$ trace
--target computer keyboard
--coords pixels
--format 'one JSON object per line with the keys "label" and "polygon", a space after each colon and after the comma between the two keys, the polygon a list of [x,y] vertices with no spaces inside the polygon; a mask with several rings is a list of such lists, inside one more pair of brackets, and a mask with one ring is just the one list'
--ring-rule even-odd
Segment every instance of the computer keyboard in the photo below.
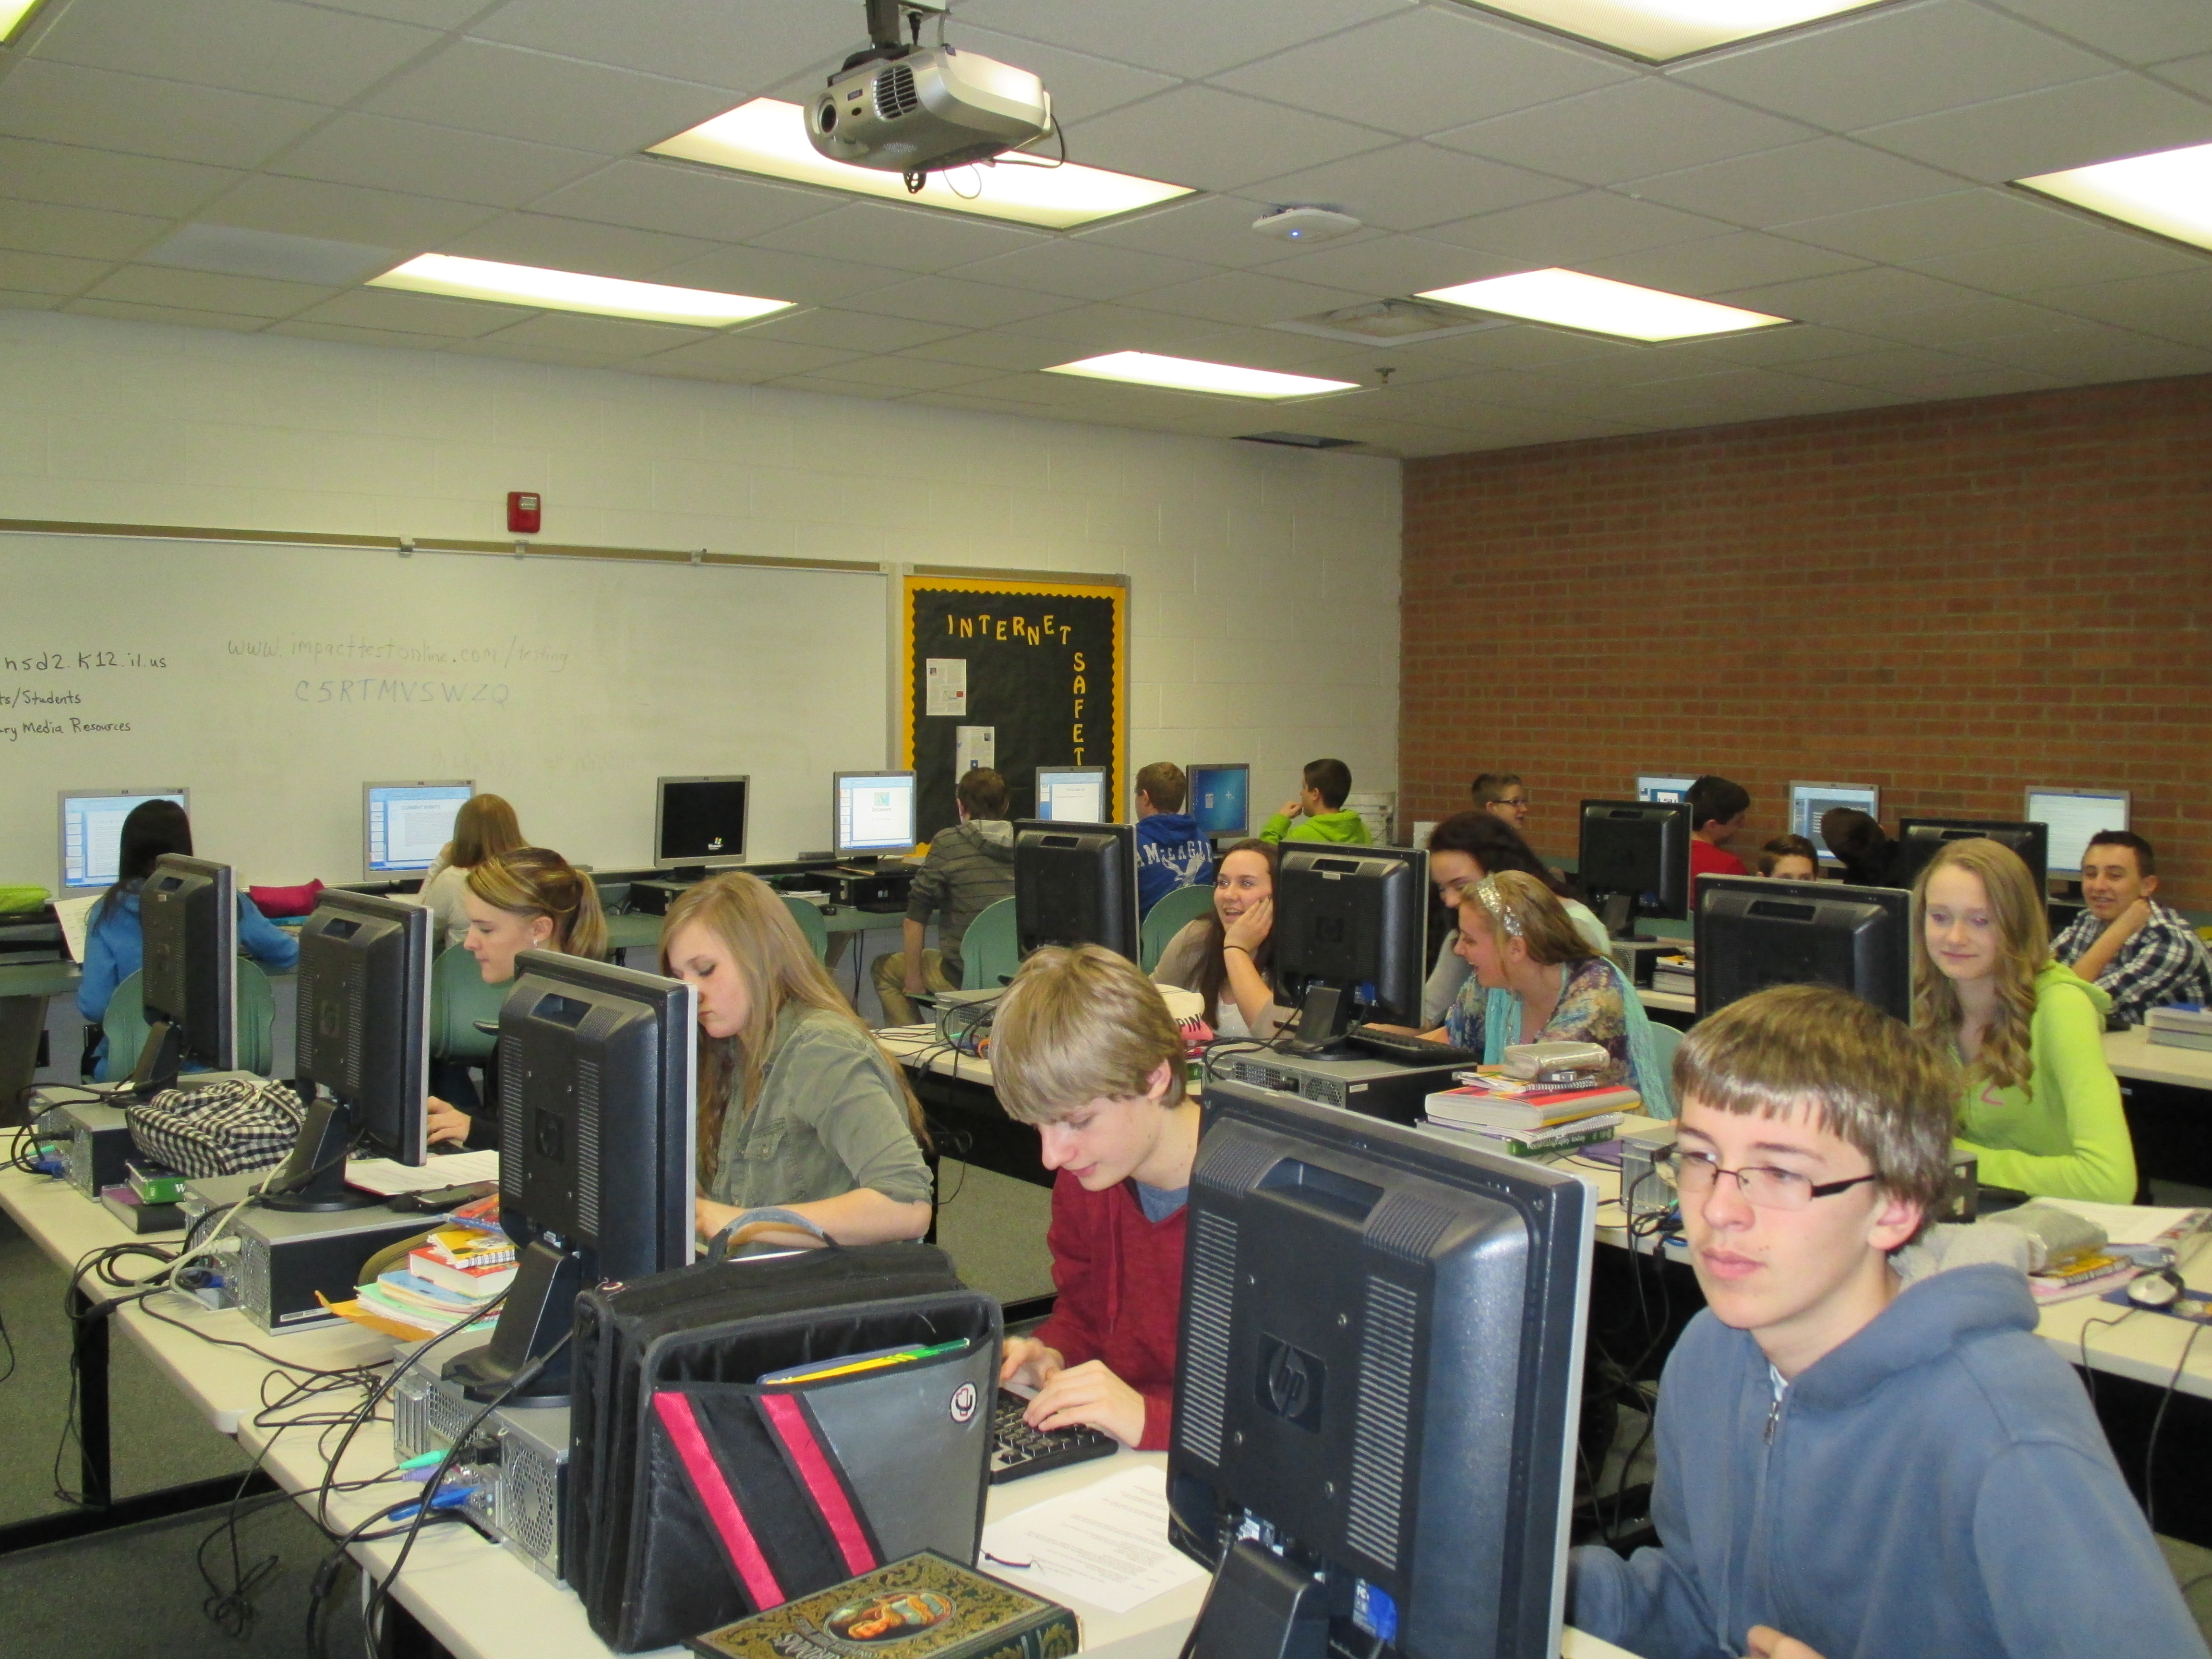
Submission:
{"label": "computer keyboard", "polygon": [[1071,1464],[1112,1455],[1121,1445],[1112,1436],[1088,1426],[1042,1431],[1027,1425],[1023,1418],[1030,1401],[1012,1392],[1000,1390],[994,1407],[989,1481],[995,1485]]}
{"label": "computer keyboard", "polygon": [[1368,1026],[1355,1026],[1345,1035],[1347,1046],[1373,1056],[1406,1066],[1429,1066],[1449,1065],[1473,1066],[1480,1063],[1483,1056],[1477,1052],[1422,1038],[1378,1030]]}

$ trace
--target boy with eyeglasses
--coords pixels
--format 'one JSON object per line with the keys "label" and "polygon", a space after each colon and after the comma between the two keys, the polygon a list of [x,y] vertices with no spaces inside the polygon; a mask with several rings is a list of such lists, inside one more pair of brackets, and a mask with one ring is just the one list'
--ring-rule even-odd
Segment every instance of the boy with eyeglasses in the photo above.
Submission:
{"label": "boy with eyeglasses", "polygon": [[1575,1625],[1651,1659],[1898,1659],[1898,1656],[2204,1659],[2205,1645],[2069,1367],[2033,1334],[2039,1314],[2019,1265],[1990,1260],[1976,1228],[1944,1229],[1917,1245],[1948,1186],[1958,1073],[1949,1056],[1866,1003],[1833,987],[1776,987],[1729,1006],[1692,1029],[1674,1064],[1679,1140],[1662,1174],[1677,1190],[1693,1267],[1707,1300],[1666,1364],[1658,1406],[1653,1517],[1662,1543],[1625,1559],[1600,1547],[1575,1552],[1571,1599]]}

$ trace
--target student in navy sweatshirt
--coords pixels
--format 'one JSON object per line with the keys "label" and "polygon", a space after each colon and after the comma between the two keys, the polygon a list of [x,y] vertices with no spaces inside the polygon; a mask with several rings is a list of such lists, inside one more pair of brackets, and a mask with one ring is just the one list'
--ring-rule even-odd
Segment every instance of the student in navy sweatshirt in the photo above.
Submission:
{"label": "student in navy sweatshirt", "polygon": [[1053,1316],[1030,1336],[1006,1339],[1001,1381],[1038,1390],[1024,1416],[1037,1429],[1092,1425],[1141,1450],[1165,1450],[1171,1425],[1189,1181],[1199,1138],[1200,1105],[1186,1093],[1186,1044],[1158,988],[1128,960],[1094,945],[1041,948],[1027,959],[996,1006],[990,1054],[997,1097],[1009,1115],[1037,1127],[1043,1164],[1056,1171],[1048,1238],[1058,1298]]}
{"label": "student in navy sweatshirt", "polygon": [[1211,883],[1213,878],[1213,860],[1208,839],[1186,809],[1190,788],[1186,773],[1172,762],[1158,762],[1144,767],[1136,777],[1136,831],[1139,912],[1148,911],[1165,894],[1179,887]]}
{"label": "student in navy sweatshirt", "polygon": [[1799,984],[1766,989],[1708,1017],[1686,1036],[1675,1062],[1679,1139],[1660,1170],[1678,1196],[1693,1268],[1706,1300],[1667,1361],[1658,1401],[1653,1519],[1662,1543],[1625,1559],[1600,1546],[1574,1552],[1569,1615],[1577,1626],[1649,1659],[2205,1659],[2206,1647],[2075,1375],[2039,1336],[2020,1240],[2001,1261],[1996,1226],[1928,1226],[1948,1188],[1959,1072],[1945,1049],[1840,988]]}

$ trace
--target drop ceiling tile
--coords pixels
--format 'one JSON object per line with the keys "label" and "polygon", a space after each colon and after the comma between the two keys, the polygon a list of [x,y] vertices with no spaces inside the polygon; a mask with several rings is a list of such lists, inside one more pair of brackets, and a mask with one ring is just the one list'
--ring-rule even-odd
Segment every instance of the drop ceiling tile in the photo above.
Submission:
{"label": "drop ceiling tile", "polygon": [[886,401],[907,398],[912,388],[887,384],[834,378],[832,372],[819,374],[782,376],[764,383],[780,390],[811,392],[815,394]]}
{"label": "drop ceiling tile", "polygon": [[1684,212],[1613,191],[1591,191],[1429,228],[1423,233],[1425,239],[1480,250],[1511,262],[1512,269],[1544,268],[1557,264],[1577,266],[1591,260],[1729,233],[1736,228],[1718,219]]}
{"label": "drop ceiling tile", "polygon": [[2155,71],[2158,76],[2172,82],[2200,96],[2212,97],[2212,53],[2159,64]]}
{"label": "drop ceiling tile", "polygon": [[0,85],[0,134],[233,167],[255,167],[328,114],[322,106],[33,59],[17,64]]}
{"label": "drop ceiling tile", "polygon": [[1272,204],[1247,198],[1202,195],[1139,215],[1126,217],[1072,234],[1069,240],[1134,249],[1229,268],[1244,268],[1282,257],[1285,246],[1280,240],[1254,231],[1250,227]]}
{"label": "drop ceiling tile", "polygon": [[1332,379],[1364,381],[1368,378],[1348,371],[1346,367],[1371,355],[1365,349],[1291,332],[1259,328],[1235,328],[1199,337],[1182,345],[1177,354],[1200,360],[1231,363],[1245,367],[1302,373]]}
{"label": "drop ceiling tile", "polygon": [[1910,311],[1959,303],[1974,297],[1972,292],[1911,271],[1886,267],[1869,267],[1828,276],[1743,289],[1726,295],[1727,302],[1809,322],[1825,323],[1848,327],[1869,325]]}
{"label": "drop ceiling tile", "polygon": [[249,228],[422,251],[434,247],[499,215],[495,209],[390,191],[262,175],[246,179],[202,216],[213,222]]}
{"label": "drop ceiling tile", "polygon": [[667,161],[640,159],[603,164],[603,170],[532,204],[536,212],[727,242],[739,241],[836,208],[842,198],[745,179],[722,169],[709,170]]}
{"label": "drop ceiling tile", "polygon": [[856,385],[900,391],[932,391],[977,383],[999,377],[995,369],[908,356],[879,356],[855,359],[814,372],[823,377]]}
{"label": "drop ceiling tile", "polygon": [[900,281],[907,274],[890,269],[748,246],[725,247],[672,266],[656,275],[656,280],[678,285],[780,298],[799,303],[828,304]]}
{"label": "drop ceiling tile", "polygon": [[1593,274],[1680,294],[1700,296],[1858,268],[1868,263],[1858,258],[1761,233],[1744,232],[1620,256],[1577,267]]}
{"label": "drop ceiling tile", "polygon": [[0,289],[60,295],[81,293],[113,268],[111,261],[15,251],[0,251]]}
{"label": "drop ceiling tile", "polygon": [[87,292],[89,298],[270,319],[291,316],[335,295],[332,289],[306,284],[137,264],[118,270]]}
{"label": "drop ceiling tile", "polygon": [[501,343],[591,354],[617,359],[640,357],[716,337],[716,331],[679,327],[637,320],[549,312],[523,320],[483,338]]}
{"label": "drop ceiling tile", "polygon": [[66,295],[42,294],[0,288],[0,308],[16,310],[58,310],[69,302]]}
{"label": "drop ceiling tile", "polygon": [[1040,76],[1050,94],[1055,115],[1066,123],[1080,121],[1174,86],[1175,78],[1124,63],[965,25],[969,13],[965,6],[948,32],[948,40],[960,49],[1013,64]]}
{"label": "drop ceiling tile", "polygon": [[468,32],[477,38],[568,58],[750,93],[819,63],[833,63],[867,41],[863,15],[856,4],[819,4],[817,0],[663,0],[611,5],[604,0],[510,0]]}
{"label": "drop ceiling tile", "polygon": [[707,119],[730,106],[729,94],[720,90],[477,40],[463,40],[450,46],[368,98],[364,106],[380,113],[609,155],[628,155]]}
{"label": "drop ceiling tile", "polygon": [[344,103],[441,40],[436,30],[269,0],[102,0],[100,4],[64,8],[33,47],[35,58],[333,105]]}
{"label": "drop ceiling tile", "polygon": [[340,295],[290,320],[458,339],[476,337],[523,321],[537,313],[527,308],[388,290],[363,289]]}
{"label": "drop ceiling tile", "polygon": [[2062,33],[2132,64],[2149,64],[2191,53],[2212,51],[2212,9],[2197,0],[2130,0],[2118,6],[2108,0],[1995,0],[2003,9]]}
{"label": "drop ceiling tile", "polygon": [[1762,228],[1954,191],[1959,187],[1955,179],[1842,138],[1827,137],[1695,168],[1667,173],[1634,182],[1631,192],[1638,198],[1753,228]]}
{"label": "drop ceiling tile", "polygon": [[1067,347],[1054,362],[1061,362],[1104,350],[1129,349],[1178,351],[1187,341],[1218,330],[1218,322],[1209,319],[1174,315],[1120,305],[1100,303],[1074,307],[1036,319],[1007,324],[994,331],[995,334],[1052,341]]}
{"label": "drop ceiling tile", "polygon": [[789,374],[811,372],[854,359],[861,354],[799,343],[763,339],[739,332],[678,348],[641,362],[637,368],[648,373],[696,372],[714,378],[757,381]]}
{"label": "drop ceiling tile", "polygon": [[721,251],[714,244],[695,239],[531,213],[514,213],[497,218],[441,245],[441,251],[472,258],[633,279],[649,277],[677,264]]}
{"label": "drop ceiling tile", "polygon": [[1886,343],[1869,335],[1824,325],[1802,324],[1790,327],[1771,329],[1692,343],[1697,356],[1711,361],[1760,367],[1782,367],[1816,362],[1824,358],[1862,354],[1879,348]]}
{"label": "drop ceiling tile", "polygon": [[2179,337],[2191,337],[2195,331],[2191,318],[2212,315],[2212,268],[2200,267],[2192,270],[2053,289],[2039,292],[2033,297],[2039,305],[2156,335],[2168,335],[2179,331]]}
{"label": "drop ceiling tile", "polygon": [[1066,5],[1057,0],[969,0],[959,8],[959,21],[1063,46],[1182,76],[1201,76],[1340,31],[1353,24],[1404,9],[1407,0],[1276,0],[1264,6],[1191,5],[1182,0],[1123,0],[1114,5]]}
{"label": "drop ceiling tile", "polygon": [[1808,219],[1776,227],[1779,234],[1883,263],[1906,263],[2063,235],[2081,222],[2063,211],[2017,192],[1979,187],[1900,204]]}
{"label": "drop ceiling tile", "polygon": [[626,360],[614,355],[536,344],[521,341],[505,341],[493,337],[455,342],[446,349],[450,354],[577,368],[612,368]]}
{"label": "drop ceiling tile", "polygon": [[922,276],[852,296],[848,303],[852,309],[975,328],[986,328],[1039,317],[1074,306],[1072,301],[946,276]]}
{"label": "drop ceiling tile", "polygon": [[1868,353],[1826,359],[1801,367],[1796,372],[1806,377],[1842,384],[1907,390],[1933,379],[1990,368],[1987,361],[1922,347],[1898,345]]}
{"label": "drop ceiling tile", "polygon": [[315,3],[331,10],[419,24],[441,31],[457,27],[483,10],[483,0],[313,0]]}
{"label": "drop ceiling tile", "polygon": [[20,252],[64,254],[99,260],[126,260],[167,234],[174,222],[170,219],[35,202],[14,202],[0,207],[0,246]]}
{"label": "drop ceiling tile", "polygon": [[1189,85],[1069,127],[1070,159],[1125,173],[1212,191],[1235,190],[1257,180],[1315,166],[1390,143],[1387,134],[1207,87]]}
{"label": "drop ceiling tile", "polygon": [[747,337],[782,340],[851,351],[884,353],[924,345],[940,340],[963,337],[963,331],[949,325],[846,310],[816,308],[770,319],[744,329]]}
{"label": "drop ceiling tile", "polygon": [[441,350],[451,343],[449,337],[390,330],[360,327],[296,319],[273,323],[266,332],[340,343],[429,351]]}
{"label": "drop ceiling tile", "polygon": [[1361,293],[1376,298],[1399,297],[1525,268],[1520,262],[1418,236],[1388,235],[1354,239],[1304,249],[1260,268],[1260,274]]}
{"label": "drop ceiling tile", "polygon": [[1016,288],[1086,300],[1113,300],[1211,274],[1217,268],[1193,260],[1172,258],[1082,239],[1059,236],[962,267],[959,275]]}
{"label": "drop ceiling tile", "polygon": [[1646,77],[1435,135],[1431,142],[1450,149],[1495,158],[1592,184],[1607,184],[1758,152],[1816,137],[1812,129],[1659,77]]}
{"label": "drop ceiling tile", "polygon": [[228,169],[65,144],[0,137],[0,197],[167,217],[190,214],[242,174]]}
{"label": "drop ceiling tile", "polygon": [[286,151],[270,169],[286,175],[415,193],[502,207],[518,207],[606,165],[605,158],[592,154],[370,114],[345,112]]}
{"label": "drop ceiling tile", "polygon": [[1215,77],[1222,87],[1412,137],[1459,126],[1511,110],[1632,78],[1634,70],[1594,51],[1534,36],[1496,21],[1439,6],[1399,13]]}
{"label": "drop ceiling tile", "polygon": [[868,203],[852,203],[751,239],[755,246],[816,257],[849,260],[918,272],[933,272],[1040,244],[1048,240],[1045,233],[988,222],[926,208]]}
{"label": "drop ceiling tile", "polygon": [[2185,346],[2106,325],[2082,322],[2072,325],[1977,343],[1976,354],[2001,363],[2033,369],[2070,381],[2085,382],[2212,372],[2212,350]]}
{"label": "drop ceiling tile", "polygon": [[1068,360],[1070,354],[1066,341],[1026,338],[996,332],[970,331],[911,349],[907,354],[922,359],[963,364],[1000,372],[1022,373],[1038,370]]}
{"label": "drop ceiling tile", "polygon": [[1942,110],[2100,74],[2110,66],[2094,54],[1967,0],[1929,0],[1925,3],[1855,13],[1830,24],[1704,58],[1673,72],[1678,80],[1833,131],[1845,131]]}
{"label": "drop ceiling tile", "polygon": [[1996,295],[1979,295],[1960,302],[1863,320],[1857,326],[1867,337],[1976,354],[1982,340],[2065,325],[2070,319],[2040,305]]}
{"label": "drop ceiling tile", "polygon": [[1269,179],[1253,188],[1277,203],[1329,204],[1386,230],[1411,231],[1577,191],[1574,185],[1534,172],[1419,143],[1405,143]]}
{"label": "drop ceiling tile", "polygon": [[59,308],[75,314],[187,326],[210,327],[242,332],[263,331],[268,326],[269,319],[264,317],[225,314],[167,307],[85,298],[68,301]]}
{"label": "drop ceiling tile", "polygon": [[1136,301],[1142,308],[1222,322],[1250,325],[1289,319],[1355,303],[1373,296],[1353,290],[1328,288],[1251,271],[1227,271],[1145,294]]}
{"label": "drop ceiling tile", "polygon": [[2203,265],[2206,255],[2147,237],[2085,228],[2083,234],[1963,253],[1917,262],[1913,268],[1942,279],[1996,294],[2025,295],[2045,289],[2191,269]]}
{"label": "drop ceiling tile", "polygon": [[2133,73],[2118,73],[1908,121],[1862,130],[1854,136],[1869,144],[1992,183],[2212,140],[2212,107]]}

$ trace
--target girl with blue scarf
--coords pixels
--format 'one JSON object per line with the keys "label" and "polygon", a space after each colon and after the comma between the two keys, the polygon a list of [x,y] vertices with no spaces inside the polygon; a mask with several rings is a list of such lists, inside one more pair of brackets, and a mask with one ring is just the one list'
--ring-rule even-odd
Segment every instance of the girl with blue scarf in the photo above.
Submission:
{"label": "girl with blue scarf", "polygon": [[1507,1045],[1538,1042],[1583,1042],[1603,1047],[1613,1059],[1598,1082],[1637,1088],[1646,1115],[1671,1120],[1675,1111],[1646,1014],[1630,982],[1609,957],[1595,953],[1554,894],[1523,872],[1506,869],[1462,890],[1457,950],[1474,970],[1434,1037],[1482,1054],[1486,1063],[1498,1063]]}

